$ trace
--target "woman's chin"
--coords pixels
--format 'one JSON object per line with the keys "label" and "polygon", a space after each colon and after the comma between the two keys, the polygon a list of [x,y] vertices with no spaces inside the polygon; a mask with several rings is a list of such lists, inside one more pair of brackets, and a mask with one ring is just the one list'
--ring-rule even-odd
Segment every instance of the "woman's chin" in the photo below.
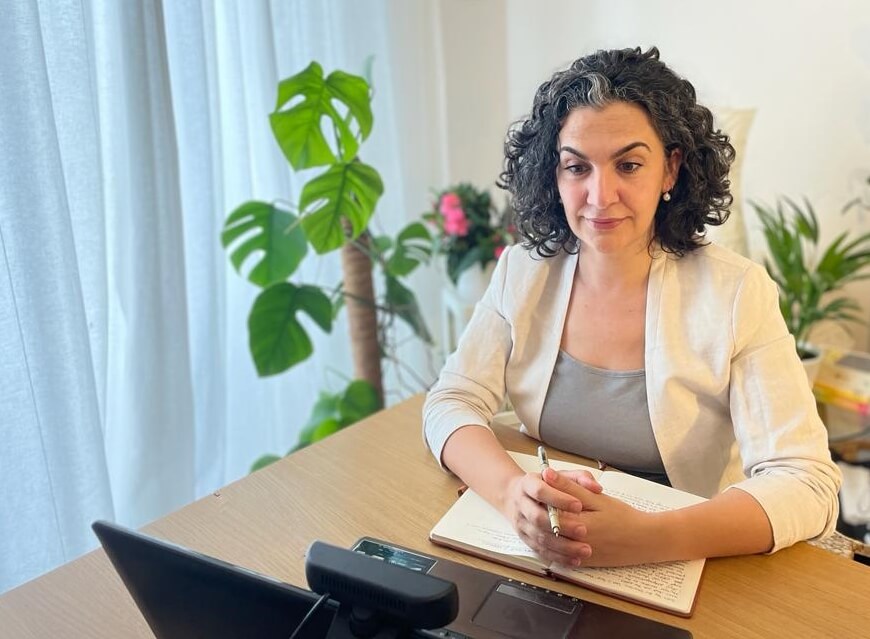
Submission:
{"label": "woman's chin", "polygon": [[628,255],[634,255],[641,252],[646,252],[650,240],[642,238],[637,238],[631,239],[624,236],[618,236],[614,234],[594,234],[580,237],[580,244],[581,250],[591,251],[603,255],[611,256]]}

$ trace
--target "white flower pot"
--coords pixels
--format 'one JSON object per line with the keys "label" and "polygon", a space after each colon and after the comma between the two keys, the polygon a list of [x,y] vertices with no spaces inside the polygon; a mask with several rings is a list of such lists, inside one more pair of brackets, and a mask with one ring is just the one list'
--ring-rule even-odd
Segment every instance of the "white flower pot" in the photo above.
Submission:
{"label": "white flower pot", "polygon": [[456,297],[465,305],[474,305],[481,299],[488,285],[495,267],[496,262],[492,261],[485,268],[475,265],[467,269],[461,273],[455,286]]}

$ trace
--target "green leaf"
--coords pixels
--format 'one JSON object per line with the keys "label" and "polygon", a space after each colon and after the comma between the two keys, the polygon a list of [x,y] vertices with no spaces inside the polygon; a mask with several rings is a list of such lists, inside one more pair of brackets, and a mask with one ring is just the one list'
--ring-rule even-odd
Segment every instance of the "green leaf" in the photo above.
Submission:
{"label": "green leaf", "polygon": [[341,221],[347,218],[352,228],[351,239],[356,238],[365,228],[383,191],[383,185],[377,171],[370,166],[359,162],[335,164],[324,173],[310,180],[304,187],[300,197],[299,210],[305,212],[301,224],[309,241],[317,253],[323,254],[342,246],[346,240],[345,230]]}
{"label": "green leaf", "polygon": [[[225,249],[232,247],[230,258],[237,272],[241,273],[244,262],[256,252],[261,252],[262,256],[248,275],[249,280],[262,288],[285,280],[295,271],[307,252],[307,241],[296,216],[269,203],[258,201],[250,201],[236,208],[227,218],[221,237],[222,244]],[[244,237],[244,241],[238,242]]]}
{"label": "green leaf", "polygon": [[406,244],[413,240],[417,240],[421,243],[431,243],[431,235],[423,223],[419,222],[415,222],[406,226],[397,236],[397,243],[402,244]]}
{"label": "green leaf", "polygon": [[338,409],[341,422],[347,425],[354,423],[380,410],[382,406],[377,392],[371,384],[364,380],[354,380],[347,388],[338,403]]}
{"label": "green leaf", "polygon": [[395,249],[393,253],[386,263],[386,273],[395,277],[402,277],[411,273],[420,263],[428,261],[432,251],[432,238],[425,226],[418,221],[405,227],[396,238]]}
{"label": "green leaf", "polygon": [[311,443],[316,442],[340,430],[342,427],[338,420],[330,418],[323,421],[314,429],[311,438]]}
{"label": "green leaf", "polygon": [[819,263],[816,269],[821,273],[831,273],[835,271],[838,264],[842,262],[843,252],[840,248],[842,244],[846,239],[848,234],[847,232],[843,232],[829,245]]}
{"label": "green leaf", "polygon": [[373,387],[367,382],[363,380],[355,380],[349,384],[343,392],[335,394],[322,391],[312,410],[307,423],[300,433],[299,441],[291,452],[300,449],[333,433],[375,412],[381,408],[380,401]]}
{"label": "green leaf", "polygon": [[797,231],[798,235],[805,237],[814,245],[818,242],[819,236],[819,229],[816,215],[811,205],[805,197],[804,202],[805,210],[803,210],[792,200],[788,198],[783,198],[791,210],[793,222],[793,228]]}
{"label": "green leaf", "polygon": [[841,297],[831,301],[819,310],[819,314],[822,316],[828,316],[840,313],[858,312],[862,309],[852,298]]}
{"label": "green leaf", "polygon": [[300,432],[299,441],[297,445],[300,448],[308,445],[312,443],[312,437],[315,429],[320,422],[316,422],[305,428]]}
{"label": "green leaf", "polygon": [[371,238],[373,252],[377,254],[383,254],[390,250],[393,246],[393,240],[387,236],[379,236]]}
{"label": "green leaf", "polygon": [[848,231],[839,234],[821,253],[821,258],[814,264],[814,258],[819,252],[820,229],[817,215],[809,201],[804,197],[801,206],[789,198],[782,198],[773,210],[763,205],[750,202],[758,214],[769,249],[770,259],[765,261],[765,266],[780,290],[780,307],[788,328],[798,343],[804,342],[812,327],[821,320],[847,321],[861,321],[860,307],[853,298],[841,297],[831,300],[829,295],[850,282],[870,277],[866,270],[870,263],[870,232],[850,240]]}
{"label": "green leaf", "polygon": [[288,451],[287,455],[298,451],[310,445],[310,433],[304,440],[300,435],[300,440]]}
{"label": "green leaf", "polygon": [[432,339],[413,292],[405,286],[396,278],[386,274],[386,301],[391,310],[408,324],[417,336],[428,344],[433,344]]}
{"label": "green leaf", "polygon": [[252,465],[250,471],[252,473],[280,460],[282,458],[273,454],[266,454],[257,459]]}
{"label": "green leaf", "polygon": [[297,286],[285,282],[270,286],[260,293],[254,303],[248,321],[250,349],[259,375],[264,376],[277,374],[306,359],[312,354],[313,347],[305,330],[296,318],[297,312],[302,311],[309,315],[326,333],[332,330],[332,307],[328,297],[316,286]]}
{"label": "green leaf", "polygon": [[[451,265],[451,259],[448,259],[448,275],[455,285],[460,275],[466,270],[477,264],[482,264],[484,257],[482,246],[476,246],[468,251],[460,258],[455,259]],[[453,254],[447,257],[453,257]]]}
{"label": "green leaf", "polygon": [[[353,159],[360,143],[350,125],[355,124],[361,138],[365,139],[370,133],[373,121],[368,85],[363,78],[340,71],[334,71],[324,80],[322,67],[313,61],[305,70],[280,82],[276,110],[269,117],[275,138],[292,167],[296,170],[331,164],[339,158],[343,161]],[[336,140],[337,147],[334,151],[327,141],[322,122],[325,117],[331,124],[330,136]],[[342,114],[336,107],[336,103],[346,112]]]}
{"label": "green leaf", "polygon": [[334,298],[332,302],[333,306],[332,311],[332,316],[334,322],[337,317],[343,308],[344,308],[346,303],[345,296],[343,293],[343,285],[338,295]]}
{"label": "green leaf", "polygon": [[313,407],[307,423],[304,429],[312,429],[326,419],[339,417],[339,404],[340,396],[322,391],[319,396],[318,400]]}
{"label": "green leaf", "polygon": [[[350,121],[357,123],[361,139],[365,140],[371,132],[373,121],[373,115],[371,109],[370,86],[363,77],[340,71],[333,71],[327,79],[326,84],[331,94],[347,108]],[[344,161],[350,161],[356,154],[356,147],[352,152],[346,152],[341,156]]]}
{"label": "green leaf", "polygon": [[843,252],[852,257],[865,256],[870,248],[870,233],[866,233],[851,241],[843,248]]}
{"label": "green leaf", "polygon": [[287,454],[295,453],[297,450],[301,450],[312,443],[308,441],[303,441],[300,439],[291,449],[287,451]]}

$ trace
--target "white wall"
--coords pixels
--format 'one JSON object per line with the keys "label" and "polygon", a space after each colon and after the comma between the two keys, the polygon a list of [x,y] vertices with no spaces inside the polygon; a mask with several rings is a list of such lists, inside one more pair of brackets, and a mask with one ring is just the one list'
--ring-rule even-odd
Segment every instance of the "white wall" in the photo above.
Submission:
{"label": "white wall", "polygon": [[[507,0],[507,119],[515,119],[528,111],[536,87],[554,71],[579,56],[599,48],[658,45],[663,60],[693,83],[703,104],[758,109],[743,161],[743,198],[772,202],[780,194],[809,197],[822,219],[823,241],[831,240],[840,230],[870,231],[870,213],[840,217],[841,206],[855,195],[858,182],[870,173],[870,3],[859,0],[835,0],[830,2],[734,0],[722,5],[684,0],[651,3],[644,0],[586,0],[582,2]],[[759,258],[764,249],[754,214],[745,207],[752,255]],[[870,286],[863,282],[848,289],[864,307],[864,317],[870,317]],[[867,348],[867,327],[854,326],[857,347]]]}
{"label": "white wall", "polygon": [[[406,224],[415,221],[433,205],[433,193],[457,182],[469,182],[498,196],[501,192],[493,187],[502,163],[502,144],[507,124],[505,51],[506,27],[506,4],[500,0],[451,0],[426,1],[387,0],[389,60],[375,60],[374,72],[376,123],[374,135],[390,141],[379,148],[391,150],[389,156],[367,151],[367,161],[378,167],[392,166],[391,174],[402,175],[402,182],[385,184],[384,198],[378,208],[376,232],[392,229],[391,234]],[[434,382],[446,356],[442,345],[433,353],[422,346],[404,327],[399,327],[397,359],[407,365],[401,369],[392,363],[385,366],[385,385],[392,390],[388,403],[419,391]],[[438,343],[442,334],[441,291],[448,282],[443,266],[438,262],[431,268],[418,269],[410,279],[431,334]],[[390,75],[391,89],[378,89],[379,74]],[[360,60],[372,49],[371,45],[364,42],[356,44]]]}
{"label": "white wall", "polygon": [[506,3],[501,0],[442,0],[437,4],[440,8],[440,32],[442,49],[447,160],[447,171],[450,183],[469,181],[481,188],[488,188],[496,195],[493,185],[501,169],[503,141],[508,122],[508,112],[505,97],[507,93],[506,38]]}
{"label": "white wall", "polygon": [[[395,228],[417,219],[433,205],[433,193],[459,182],[469,182],[501,198],[503,193],[494,187],[502,162],[502,145],[507,124],[505,51],[506,27],[506,4],[500,0],[448,0],[426,1],[388,0],[391,64],[388,70],[393,82],[392,103],[379,120],[393,122],[392,128],[380,128],[380,135],[397,137],[394,143],[383,148],[398,149],[398,156],[376,158],[375,167],[398,161],[403,167],[404,184],[387,185],[378,216],[385,228]],[[412,371],[388,367],[386,374],[387,386],[405,391],[387,399],[392,401],[435,381],[446,356],[442,345],[433,353],[423,348],[416,339],[404,339],[408,332],[401,330],[398,359],[411,365]],[[449,283],[442,264],[437,261],[433,267],[416,271],[410,279],[430,331],[437,343],[443,335],[441,290]]]}

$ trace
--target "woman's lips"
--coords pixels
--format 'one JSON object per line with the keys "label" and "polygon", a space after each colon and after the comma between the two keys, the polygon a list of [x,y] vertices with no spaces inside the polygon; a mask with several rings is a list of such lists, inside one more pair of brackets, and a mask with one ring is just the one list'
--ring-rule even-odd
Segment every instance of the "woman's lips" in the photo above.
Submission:
{"label": "woman's lips", "polygon": [[602,218],[598,219],[592,218],[584,218],[588,224],[590,224],[595,230],[607,230],[615,228],[625,220],[625,218]]}

